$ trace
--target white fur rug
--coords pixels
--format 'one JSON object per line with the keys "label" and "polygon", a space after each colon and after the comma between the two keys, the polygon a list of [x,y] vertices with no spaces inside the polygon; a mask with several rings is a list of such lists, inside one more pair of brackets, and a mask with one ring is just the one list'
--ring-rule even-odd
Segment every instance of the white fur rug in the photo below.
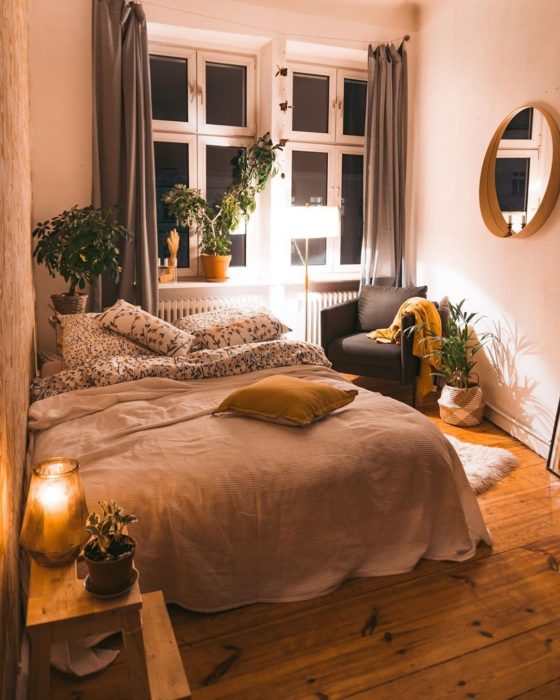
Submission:
{"label": "white fur rug", "polygon": [[445,435],[456,451],[462,463],[471,486],[477,496],[485,491],[509,473],[518,465],[518,459],[512,453],[504,449],[463,442],[449,435]]}

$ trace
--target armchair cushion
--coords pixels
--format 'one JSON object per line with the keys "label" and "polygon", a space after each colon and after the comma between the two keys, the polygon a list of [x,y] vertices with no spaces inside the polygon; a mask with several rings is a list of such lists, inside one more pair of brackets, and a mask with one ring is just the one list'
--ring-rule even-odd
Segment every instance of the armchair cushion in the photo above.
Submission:
{"label": "armchair cushion", "polygon": [[387,344],[377,343],[368,338],[366,333],[357,333],[337,338],[329,344],[327,355],[335,369],[374,377],[381,377],[389,379],[400,380],[401,376],[401,346],[396,344]]}
{"label": "armchair cushion", "polygon": [[358,300],[358,325],[356,330],[363,331],[369,331],[389,327],[402,303],[411,297],[417,296],[427,298],[427,286],[393,287],[374,285],[363,285]]}

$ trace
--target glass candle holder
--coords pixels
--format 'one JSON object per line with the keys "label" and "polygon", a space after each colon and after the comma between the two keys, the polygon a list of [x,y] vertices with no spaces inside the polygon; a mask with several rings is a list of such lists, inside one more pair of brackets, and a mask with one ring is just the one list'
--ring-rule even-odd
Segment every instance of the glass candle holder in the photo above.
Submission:
{"label": "glass candle holder", "polygon": [[67,565],[76,559],[81,549],[91,536],[85,529],[88,512],[83,487],[79,473],[79,463],[75,460],[67,458],[51,458],[34,465],[20,537],[20,544],[40,565],[51,567]]}

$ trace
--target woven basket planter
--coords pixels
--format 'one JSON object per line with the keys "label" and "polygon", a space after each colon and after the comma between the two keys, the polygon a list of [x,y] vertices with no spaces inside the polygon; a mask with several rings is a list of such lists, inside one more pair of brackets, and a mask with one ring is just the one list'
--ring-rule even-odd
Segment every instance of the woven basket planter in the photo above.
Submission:
{"label": "woven basket planter", "polygon": [[482,419],[485,404],[481,387],[477,385],[465,389],[452,387],[446,384],[443,388],[438,402],[440,409],[440,416],[444,422],[453,425],[464,427],[470,427],[478,425]]}
{"label": "woven basket planter", "polygon": [[70,314],[78,314],[85,313],[88,298],[88,294],[77,293],[73,295],[63,294],[54,294],[50,296],[54,307],[57,312],[63,315]]}

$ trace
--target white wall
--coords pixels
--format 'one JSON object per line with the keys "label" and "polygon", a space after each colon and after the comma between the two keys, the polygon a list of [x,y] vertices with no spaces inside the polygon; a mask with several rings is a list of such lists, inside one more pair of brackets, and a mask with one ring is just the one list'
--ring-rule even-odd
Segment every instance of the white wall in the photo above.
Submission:
{"label": "white wall", "polygon": [[[34,225],[74,205],[85,206],[91,203],[92,162],[91,129],[91,0],[32,0],[30,7],[30,78],[31,150],[33,201],[32,219]],[[44,267],[35,265],[36,302],[38,345],[41,350],[54,351],[54,331],[48,324],[50,294],[69,290],[63,279],[50,279]]]}
{"label": "white wall", "polygon": [[560,298],[560,204],[556,205],[548,222],[532,237],[517,240],[496,238],[486,229],[480,214],[478,195],[480,170],[488,143],[502,119],[516,107],[535,101],[546,107],[560,124],[560,45],[556,34],[560,23],[560,4],[555,0],[436,0],[424,4],[420,15],[416,99],[413,109],[414,135],[414,175],[410,234],[417,259],[411,270],[417,281],[428,284],[431,298],[449,296],[454,302],[466,297],[469,309],[484,312],[501,337],[498,366],[492,367],[486,358],[478,364],[490,411],[490,417],[542,453],[546,453],[560,392],[560,327],[556,319],[556,305]]}

